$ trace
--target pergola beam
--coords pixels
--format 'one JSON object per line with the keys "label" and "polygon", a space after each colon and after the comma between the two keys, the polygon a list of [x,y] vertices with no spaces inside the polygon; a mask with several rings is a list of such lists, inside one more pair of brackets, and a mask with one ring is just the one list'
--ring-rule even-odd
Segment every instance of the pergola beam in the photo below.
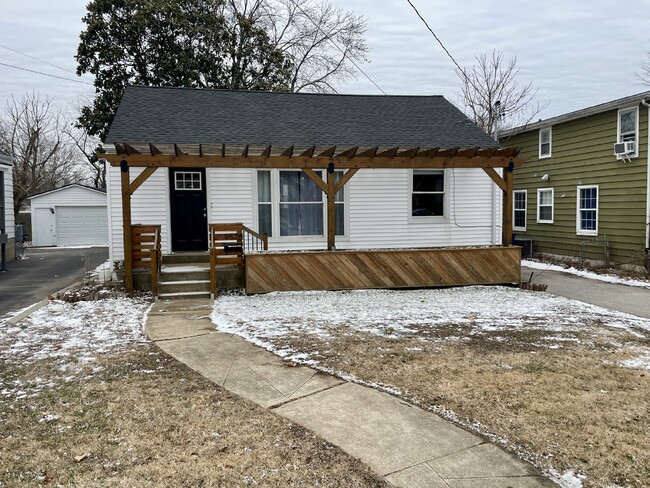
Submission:
{"label": "pergola beam", "polygon": [[345,157],[312,157],[303,155],[293,157],[285,156],[266,157],[260,156],[241,156],[193,155],[185,154],[177,156],[169,155],[159,155],[153,156],[146,154],[121,155],[115,154],[102,154],[98,157],[108,160],[112,166],[119,166],[121,160],[126,159],[131,167],[181,167],[275,169],[302,169],[306,168],[317,169],[326,169],[331,160],[337,169],[389,168],[396,169],[459,168],[507,168],[512,161],[517,168],[524,162],[513,157],[496,155],[491,157],[442,156],[426,157],[397,157],[381,156],[367,157],[357,156],[349,158]]}

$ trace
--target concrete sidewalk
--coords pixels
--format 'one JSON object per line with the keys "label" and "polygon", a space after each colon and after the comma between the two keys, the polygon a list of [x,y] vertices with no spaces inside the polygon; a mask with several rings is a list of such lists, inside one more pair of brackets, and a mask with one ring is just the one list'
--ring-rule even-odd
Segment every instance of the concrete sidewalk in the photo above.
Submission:
{"label": "concrete sidewalk", "polygon": [[150,313],[145,327],[147,335],[164,351],[212,381],[237,394],[253,401],[311,430],[323,438],[364,462],[393,485],[403,487],[462,488],[531,488],[557,486],[531,466],[484,440],[432,414],[388,394],[347,382],[302,366],[290,367],[278,357],[235,336],[217,331],[211,321],[212,303],[207,300],[158,301]]}
{"label": "concrete sidewalk", "polygon": [[556,271],[535,269],[522,267],[521,272],[521,281],[528,281],[533,272],[532,283],[549,285],[546,292],[615,310],[646,318],[650,318],[650,289],[606,282],[594,279],[589,279],[566,273]]}

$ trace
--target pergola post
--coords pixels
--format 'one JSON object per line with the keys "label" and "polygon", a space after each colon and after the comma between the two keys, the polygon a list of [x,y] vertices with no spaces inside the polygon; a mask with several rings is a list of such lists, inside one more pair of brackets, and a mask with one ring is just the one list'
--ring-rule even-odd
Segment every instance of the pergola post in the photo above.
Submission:
{"label": "pergola post", "polygon": [[130,183],[129,166],[126,160],[120,161],[121,179],[122,208],[123,222],[123,233],[124,255],[124,288],[130,295],[133,291],[132,245],[131,232],[131,194]]}
{"label": "pergola post", "polygon": [[333,163],[327,171],[327,250],[332,252],[335,248],[335,193],[336,195],[334,178]]}
{"label": "pergola post", "polygon": [[503,206],[502,244],[502,245],[507,246],[512,245],[513,231],[513,182],[512,167],[508,167],[503,169],[503,178],[506,187],[504,191]]}

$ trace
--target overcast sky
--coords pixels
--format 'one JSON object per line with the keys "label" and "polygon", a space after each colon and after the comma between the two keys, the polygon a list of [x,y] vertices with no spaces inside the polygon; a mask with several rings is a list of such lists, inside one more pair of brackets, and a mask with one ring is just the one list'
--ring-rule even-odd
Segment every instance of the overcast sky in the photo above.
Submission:
{"label": "overcast sky", "polygon": [[[509,56],[517,55],[520,82],[532,81],[539,90],[537,100],[550,105],[540,116],[546,118],[647,90],[634,76],[645,59],[650,37],[650,0],[630,0],[622,4],[613,0],[528,0],[411,0],[462,66],[470,65],[476,55],[497,49]],[[456,103],[459,82],[450,60],[405,0],[330,0],[336,4],[365,16],[368,20],[367,41],[370,48],[369,63],[361,67],[387,94],[441,94]],[[74,74],[76,63],[74,59],[87,0],[0,0],[3,22],[0,39],[0,62],[92,84],[92,77],[79,78]],[[80,96],[93,97],[93,86],[17,70],[0,64],[0,110],[12,95],[20,96],[26,91],[35,91],[54,98],[59,104],[68,105]],[[339,88],[342,93],[380,94],[377,88],[362,75]],[[57,65],[60,69],[12,52],[7,47]]]}

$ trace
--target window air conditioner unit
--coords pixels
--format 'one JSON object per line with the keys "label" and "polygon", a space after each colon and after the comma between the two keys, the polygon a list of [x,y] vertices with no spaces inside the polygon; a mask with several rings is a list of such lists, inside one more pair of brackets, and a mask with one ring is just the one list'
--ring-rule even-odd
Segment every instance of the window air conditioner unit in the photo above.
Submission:
{"label": "window air conditioner unit", "polygon": [[628,141],[624,142],[616,143],[614,147],[614,151],[616,156],[624,156],[629,154],[633,154],[635,151],[635,141]]}

